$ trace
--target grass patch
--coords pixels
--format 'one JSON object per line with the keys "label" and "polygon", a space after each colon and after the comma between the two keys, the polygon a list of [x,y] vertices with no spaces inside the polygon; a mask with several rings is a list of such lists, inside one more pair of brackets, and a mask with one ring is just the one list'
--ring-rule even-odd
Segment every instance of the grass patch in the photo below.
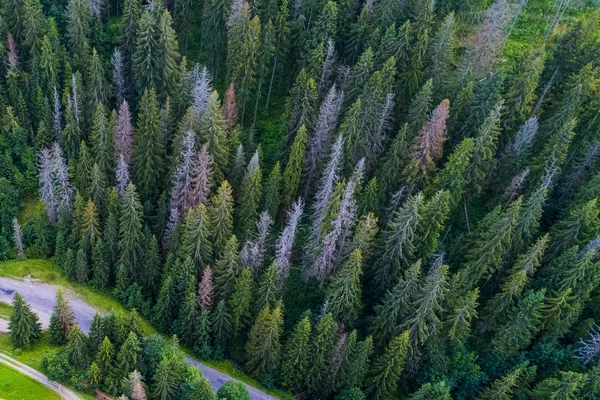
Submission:
{"label": "grass patch", "polygon": [[27,349],[15,349],[13,346],[8,334],[0,334],[0,352],[1,352],[41,372],[41,361],[46,354],[57,349],[57,348],[49,344],[49,335],[47,331],[43,331],[41,339],[33,346]]}
{"label": "grass patch", "polygon": [[38,197],[29,197],[24,199],[22,204],[22,208],[20,213],[19,218],[21,225],[24,225],[36,217],[45,215],[44,207]]}
{"label": "grass patch", "polygon": [[0,395],[3,399],[8,400],[59,400],[60,398],[57,394],[40,383],[24,375],[23,375],[3,364],[0,364]]}
{"label": "grass patch", "polygon": [[[102,312],[108,312],[113,311],[127,314],[128,312],[120,303],[112,299],[108,292],[96,290],[90,287],[74,282],[68,280],[62,275],[53,261],[40,259],[30,259],[22,261],[11,260],[0,262],[0,276],[21,278],[29,274],[34,279],[39,279],[44,283],[55,285],[65,289],[73,293],[94,308]],[[149,335],[155,331],[149,324],[144,321],[142,321],[144,334]]]}
{"label": "grass patch", "polygon": [[0,318],[8,320],[10,317],[12,313],[13,308],[12,305],[1,302],[0,303]]}

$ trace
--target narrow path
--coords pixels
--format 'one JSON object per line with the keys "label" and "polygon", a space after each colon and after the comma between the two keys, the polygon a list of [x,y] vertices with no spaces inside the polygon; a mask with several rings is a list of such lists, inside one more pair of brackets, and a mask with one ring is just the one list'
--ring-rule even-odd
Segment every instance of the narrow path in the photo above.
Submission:
{"label": "narrow path", "polygon": [[27,376],[41,383],[58,394],[62,399],[71,400],[82,400],[82,398],[67,388],[60,384],[50,380],[43,374],[12,358],[0,352],[0,362],[6,365],[22,374]]}
{"label": "narrow path", "polygon": [[[29,303],[33,311],[40,317],[40,321],[44,329],[48,328],[49,321],[55,302],[57,287],[53,285],[0,277],[0,302],[11,303],[14,293],[17,292]],[[67,292],[65,294],[74,312],[76,321],[83,332],[88,333],[91,326],[91,322],[96,310],[85,302],[72,294]],[[224,373],[199,362],[188,357],[185,360],[188,364],[200,369],[216,391],[227,381],[236,379]],[[251,400],[276,400],[276,398],[265,393],[256,388],[246,384]],[[6,325],[4,331],[7,330],[7,324],[3,324],[0,320],[0,332],[3,332],[3,326]]]}

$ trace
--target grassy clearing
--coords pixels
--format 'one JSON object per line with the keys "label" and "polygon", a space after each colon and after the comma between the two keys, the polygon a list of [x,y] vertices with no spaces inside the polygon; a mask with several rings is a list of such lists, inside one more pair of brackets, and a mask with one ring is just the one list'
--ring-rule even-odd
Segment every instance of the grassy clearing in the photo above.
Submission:
{"label": "grassy clearing", "polygon": [[38,197],[30,197],[23,200],[22,207],[19,217],[20,223],[23,225],[35,218],[37,216],[41,216],[45,215],[44,207]]}
{"label": "grassy clearing", "polygon": [[60,398],[56,393],[42,385],[42,384],[0,363],[0,397],[6,400],[59,400]]}
{"label": "grassy clearing", "polygon": [[43,331],[41,339],[32,347],[27,349],[15,349],[11,342],[8,334],[0,334],[0,352],[1,352],[41,372],[41,362],[44,356],[57,348],[49,344],[49,336],[47,331]]}

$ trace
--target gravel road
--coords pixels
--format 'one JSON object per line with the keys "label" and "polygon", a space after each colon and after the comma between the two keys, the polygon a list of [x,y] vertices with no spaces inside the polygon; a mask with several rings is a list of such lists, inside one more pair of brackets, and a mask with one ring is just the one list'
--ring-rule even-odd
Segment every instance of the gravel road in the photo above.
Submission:
{"label": "gravel road", "polygon": [[[33,311],[37,313],[44,329],[48,327],[50,318],[55,302],[57,286],[27,281],[23,281],[7,278],[0,278],[0,302],[10,303],[16,291],[31,305]],[[69,293],[65,293],[70,304],[74,312],[76,321],[81,329],[87,334],[90,328],[92,319],[96,312],[96,310],[80,299]],[[236,379],[228,375],[190,358],[184,360],[189,364],[201,370],[204,376],[208,379],[215,390],[218,390],[225,382]],[[251,386],[246,385],[249,392],[251,400],[276,400],[276,398],[265,393]],[[7,332],[7,324],[0,321],[0,332]],[[7,357],[0,353],[0,362],[2,362],[2,357]],[[43,376],[42,374],[32,369],[36,373]]]}
{"label": "gravel road", "polygon": [[[55,303],[57,287],[53,285],[44,284],[26,280],[22,281],[18,280],[0,277],[0,302],[11,304],[15,292],[17,292],[30,304],[33,310],[39,317],[43,329],[47,329],[52,311]],[[87,334],[90,328],[92,319],[96,312],[96,310],[77,297],[70,293],[66,292],[65,294],[74,312],[76,321],[81,329]],[[0,331],[6,331],[8,325],[4,324],[0,324]]]}

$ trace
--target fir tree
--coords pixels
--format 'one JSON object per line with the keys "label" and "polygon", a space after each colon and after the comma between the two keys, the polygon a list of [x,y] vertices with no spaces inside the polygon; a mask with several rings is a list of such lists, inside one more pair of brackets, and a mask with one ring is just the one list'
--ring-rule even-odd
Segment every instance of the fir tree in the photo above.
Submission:
{"label": "fir tree", "polygon": [[184,259],[189,256],[194,263],[198,272],[212,259],[212,249],[210,239],[210,233],[208,213],[205,206],[202,204],[197,207],[192,209],[187,213],[183,230],[182,239],[182,243],[180,249]]}
{"label": "fir tree", "polygon": [[196,332],[197,316],[196,308],[197,304],[196,289],[196,281],[193,277],[187,284],[184,296],[178,310],[177,320],[175,322],[174,327],[174,331],[179,339],[181,339],[184,344],[191,345],[194,341]]}
{"label": "fir tree", "polygon": [[276,262],[273,262],[265,269],[260,278],[256,292],[256,297],[254,301],[254,312],[257,314],[268,306],[271,310],[275,308],[279,299],[280,280],[279,271]]}
{"label": "fir tree", "polygon": [[230,150],[228,147],[226,133],[227,131],[226,122],[223,117],[221,106],[218,95],[215,90],[209,97],[207,108],[200,121],[200,136],[207,146],[208,151],[215,165],[215,180],[220,182],[226,169]]}

